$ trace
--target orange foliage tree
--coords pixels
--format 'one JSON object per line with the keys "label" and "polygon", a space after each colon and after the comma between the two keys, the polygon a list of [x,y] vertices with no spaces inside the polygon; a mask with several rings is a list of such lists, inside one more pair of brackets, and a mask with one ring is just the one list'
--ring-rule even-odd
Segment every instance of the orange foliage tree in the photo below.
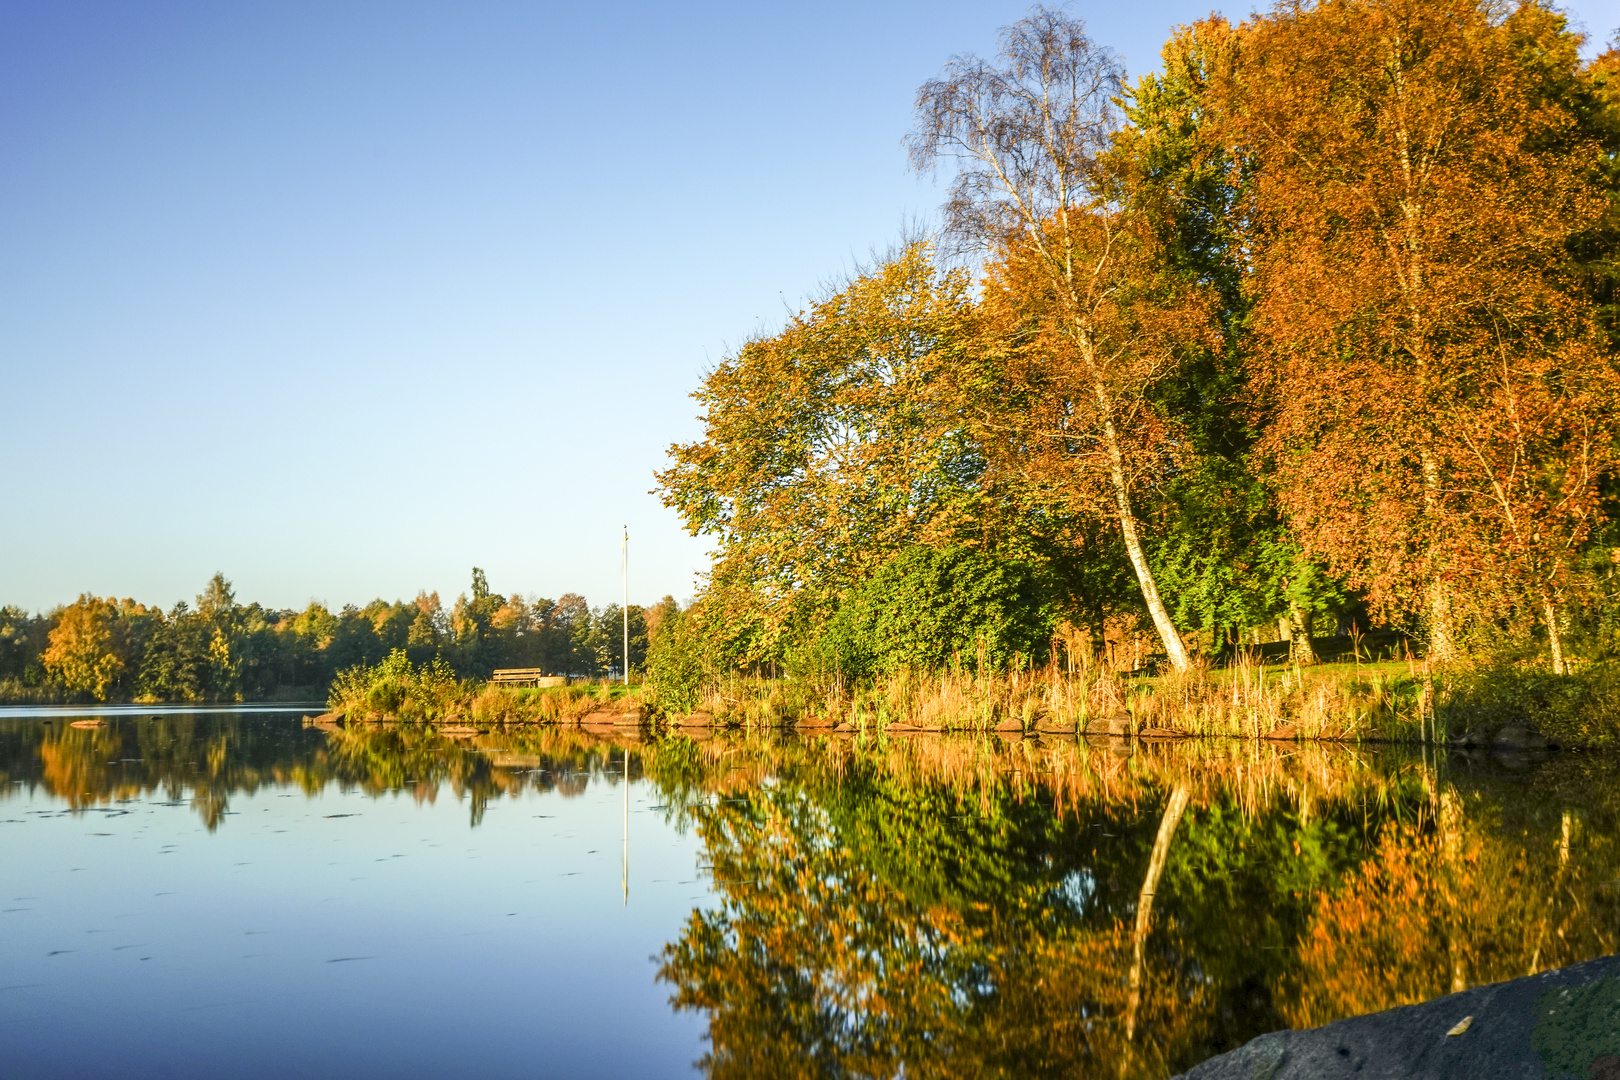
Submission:
{"label": "orange foliage tree", "polygon": [[88,694],[97,701],[107,701],[110,692],[131,679],[135,645],[142,631],[154,616],[146,607],[129,600],[95,597],[87,593],[61,611],[56,626],[50,631],[47,648],[42,658],[46,670],[70,691]]}
{"label": "orange foliage tree", "polygon": [[1286,3],[1238,28],[1235,58],[1220,87],[1220,140],[1247,171],[1244,214],[1253,260],[1258,365],[1272,392],[1268,448],[1282,502],[1308,548],[1386,612],[1422,612],[1431,654],[1444,661],[1458,655],[1456,598],[1531,592],[1549,621],[1571,557],[1592,523],[1596,483],[1611,465],[1614,381],[1611,357],[1600,344],[1565,248],[1573,236],[1593,226],[1605,211],[1590,85],[1562,16],[1531,0],[1508,13],[1478,0],[1323,0]]}

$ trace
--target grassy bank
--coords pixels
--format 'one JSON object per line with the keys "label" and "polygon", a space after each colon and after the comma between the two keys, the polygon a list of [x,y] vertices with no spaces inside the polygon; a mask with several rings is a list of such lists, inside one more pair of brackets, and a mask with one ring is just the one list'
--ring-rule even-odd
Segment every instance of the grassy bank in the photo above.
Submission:
{"label": "grassy bank", "polygon": [[1241,659],[1229,667],[1196,666],[1187,672],[1154,675],[1118,672],[1102,666],[1080,671],[1057,667],[999,673],[905,671],[854,685],[828,680],[757,677],[733,672],[704,681],[692,710],[670,710],[655,686],[592,683],[540,690],[453,679],[443,668],[413,667],[402,659],[345,673],[333,686],[329,708],[352,719],[427,723],[562,724],[629,718],[681,727],[714,726],[758,730],[792,727],[868,731],[982,731],[1354,741],[1432,742],[1583,746],[1611,745],[1620,733],[1620,668],[1592,664],[1576,675],[1554,677],[1531,667],[1433,671],[1412,660],[1294,666]]}
{"label": "grassy bank", "polygon": [[1426,731],[1422,670],[1406,663],[1298,667],[1262,665],[1244,660],[1229,668],[1198,667],[1190,672],[1155,676],[1124,674],[1103,668],[1075,672],[1058,667],[1000,674],[902,672],[858,686],[733,675],[711,681],[701,691],[697,713],[722,724],[748,727],[849,725],[858,729],[984,730],[1245,737],[1416,740]]}

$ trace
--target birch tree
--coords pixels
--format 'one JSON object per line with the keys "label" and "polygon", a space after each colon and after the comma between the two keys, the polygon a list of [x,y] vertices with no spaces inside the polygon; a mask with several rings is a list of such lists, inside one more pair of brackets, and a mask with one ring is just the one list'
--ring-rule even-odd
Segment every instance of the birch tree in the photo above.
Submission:
{"label": "birch tree", "polygon": [[[1145,401],[1144,388],[1168,367],[1170,340],[1165,315],[1176,307],[1159,282],[1143,280],[1163,262],[1153,259],[1151,230],[1141,227],[1138,211],[1110,178],[1105,154],[1121,122],[1115,100],[1124,92],[1124,71],[1115,54],[1088,39],[1082,21],[1043,6],[1002,32],[998,63],[962,55],[919,89],[909,149],[914,167],[925,172],[946,161],[956,167],[945,212],[948,231],[964,248],[989,251],[992,261],[988,298],[1009,315],[1012,333],[1002,405],[987,421],[1004,435],[1002,460],[1034,471],[1091,505],[1100,486],[1142,593],[1144,604],[1172,665],[1184,670],[1191,661],[1150,567],[1133,492],[1161,469],[1168,443]],[[1207,313],[1186,320],[1196,330],[1209,322]]]}

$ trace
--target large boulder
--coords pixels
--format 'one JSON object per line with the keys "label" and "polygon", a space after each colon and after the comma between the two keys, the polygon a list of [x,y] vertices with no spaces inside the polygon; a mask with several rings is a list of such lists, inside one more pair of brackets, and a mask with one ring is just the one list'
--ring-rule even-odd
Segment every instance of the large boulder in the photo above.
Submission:
{"label": "large boulder", "polygon": [[1557,1080],[1564,1077],[1620,1080],[1620,955],[1469,990],[1421,1004],[1344,1020],[1315,1029],[1270,1033],[1188,1070],[1184,1080],[1431,1080],[1512,1078],[1516,1080]]}

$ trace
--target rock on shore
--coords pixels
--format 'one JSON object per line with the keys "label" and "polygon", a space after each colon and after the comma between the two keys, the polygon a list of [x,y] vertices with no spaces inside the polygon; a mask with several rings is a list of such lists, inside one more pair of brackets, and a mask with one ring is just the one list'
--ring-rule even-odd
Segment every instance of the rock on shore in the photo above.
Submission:
{"label": "rock on shore", "polygon": [[1620,955],[1458,993],[1426,1003],[1339,1021],[1321,1028],[1265,1034],[1233,1051],[1205,1061],[1184,1074],[1185,1080],[1312,1080],[1395,1078],[1418,1080],[1513,1078],[1517,1080],[1620,1080]]}

